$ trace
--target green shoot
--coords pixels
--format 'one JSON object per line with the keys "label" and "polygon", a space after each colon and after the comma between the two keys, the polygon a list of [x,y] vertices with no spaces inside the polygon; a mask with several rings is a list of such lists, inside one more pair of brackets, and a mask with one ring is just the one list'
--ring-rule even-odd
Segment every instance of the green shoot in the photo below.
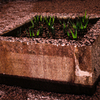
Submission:
{"label": "green shoot", "polygon": [[39,22],[39,15],[37,15],[37,22]]}
{"label": "green shoot", "polygon": [[39,25],[39,16],[38,14],[35,18],[34,16],[34,22],[37,24],[35,25]]}
{"label": "green shoot", "polygon": [[39,31],[38,29],[37,34],[37,38],[39,35],[40,29]]}
{"label": "green shoot", "polygon": [[65,35],[65,30],[66,26],[65,22],[63,22],[63,29]]}
{"label": "green shoot", "polygon": [[62,22],[59,20],[60,25],[62,26]]}
{"label": "green shoot", "polygon": [[80,24],[78,21],[76,25],[69,20],[71,24],[74,29],[78,29],[78,27]]}
{"label": "green shoot", "polygon": [[42,16],[40,16],[40,20],[42,23]]}
{"label": "green shoot", "polygon": [[50,15],[49,23],[51,23],[51,17]]}
{"label": "green shoot", "polygon": [[73,39],[77,39],[77,30],[75,30],[75,35],[72,31],[71,29],[70,31],[72,35]]}
{"label": "green shoot", "polygon": [[33,38],[35,35],[32,29],[32,34]]}
{"label": "green shoot", "polygon": [[31,21],[33,28],[34,26],[34,24],[32,20]]}
{"label": "green shoot", "polygon": [[37,21],[35,16],[34,19],[35,24]]}
{"label": "green shoot", "polygon": [[85,30],[87,26],[89,21],[87,21],[84,27]]}
{"label": "green shoot", "polygon": [[[64,21],[63,23],[63,27],[64,35],[66,33],[66,31],[65,33],[66,25]],[[68,24],[67,27],[68,29]]]}
{"label": "green shoot", "polygon": [[67,36],[70,37],[69,31],[68,33],[67,31]]}

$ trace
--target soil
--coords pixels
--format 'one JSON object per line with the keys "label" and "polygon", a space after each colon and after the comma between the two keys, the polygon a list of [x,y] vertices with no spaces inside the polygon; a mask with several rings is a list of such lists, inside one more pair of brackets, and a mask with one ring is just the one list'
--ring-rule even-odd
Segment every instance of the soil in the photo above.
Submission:
{"label": "soil", "polygon": [[[33,37],[35,38],[44,38],[49,39],[47,38],[54,39],[64,39],[69,40],[73,39],[71,40],[75,39],[73,38],[71,33],[69,29],[71,29],[73,32],[75,36],[75,31],[72,26],[70,22],[70,20],[73,24],[74,22],[75,26],[78,20],[78,22],[82,21],[82,18],[70,19],[71,20],[67,19],[66,20],[64,19],[60,19],[55,18],[55,21],[53,27],[54,25],[54,32],[53,30],[49,30],[48,26],[45,21],[43,24],[43,20],[41,23],[39,20],[39,25],[35,24],[34,24],[34,28],[35,29],[31,28],[31,32],[33,31],[35,36]],[[90,19],[86,29],[81,30],[77,30],[77,38],[75,38],[76,41],[81,40],[82,36],[83,38],[85,34],[89,34],[88,32],[92,26],[96,23],[98,19],[92,19],[91,21]],[[33,36],[30,36],[29,29],[30,25],[29,27],[27,24],[25,28],[24,26],[24,31],[20,31],[23,30],[22,28],[20,28],[21,30],[18,30],[16,33],[14,32],[15,33],[9,36],[18,37],[31,37]],[[63,22],[65,22],[66,26],[65,32],[64,34],[63,27]],[[37,34],[37,30],[38,30],[40,29],[39,36],[35,35]],[[69,32],[70,36],[71,37],[68,37],[67,32]],[[46,19],[48,20],[49,22],[50,17]],[[60,20],[62,24],[59,23],[59,20]],[[82,25],[85,25],[87,20],[85,20],[85,24]],[[43,27],[41,30],[40,27],[41,26]],[[44,31],[43,32],[43,33],[40,32]],[[10,34],[9,32],[8,36]],[[34,22],[34,20],[32,21]],[[32,27],[32,25],[30,26]],[[26,31],[27,29],[27,33]],[[49,35],[48,33],[49,31]],[[32,35],[34,34],[30,34]],[[40,17],[39,18],[40,20]]]}
{"label": "soil", "polygon": [[[18,18],[27,15],[32,12],[40,12],[65,13],[83,13],[83,15],[86,8],[87,12],[87,13],[100,14],[100,0],[91,0],[91,3],[90,0],[50,0],[41,0],[36,2],[30,1],[30,2],[27,0],[28,1],[17,2],[20,0],[16,0],[16,3],[14,1],[10,1],[7,3],[4,2],[0,4],[0,27],[4,28],[4,26],[8,24]],[[2,76],[0,76],[0,99],[3,100],[100,100],[100,80],[99,80],[97,85],[96,86],[96,90],[93,95],[89,96],[89,95],[82,94],[78,95],[71,93],[73,94],[65,93],[59,93],[48,91],[39,90],[35,88],[31,89],[33,88],[28,89],[24,87],[25,88],[21,87],[26,84],[26,86],[32,84],[32,79],[29,83],[29,80],[23,81],[17,79],[15,80],[10,77],[5,78]],[[22,85],[21,86],[15,85],[13,83],[17,84],[18,82]],[[48,83],[47,82],[46,87],[45,88],[49,87]],[[57,83],[54,88],[57,90],[59,89],[56,87]],[[1,24],[1,21],[4,21],[3,24]],[[39,84],[38,88],[39,87],[41,82],[38,82]],[[60,85],[57,86],[60,88],[61,91]],[[65,87],[65,84],[63,88],[62,91]],[[37,83],[33,85],[34,87]],[[8,85],[7,82],[10,82]],[[52,89],[52,85],[50,88]],[[8,21],[9,23],[7,23]]]}

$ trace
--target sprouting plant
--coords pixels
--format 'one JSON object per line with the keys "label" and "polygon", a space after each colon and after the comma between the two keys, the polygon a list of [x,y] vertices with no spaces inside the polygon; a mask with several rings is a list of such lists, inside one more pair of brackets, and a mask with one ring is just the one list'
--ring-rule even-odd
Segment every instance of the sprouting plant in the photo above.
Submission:
{"label": "sprouting plant", "polygon": [[65,29],[68,28],[69,24],[68,26],[68,23],[66,28],[66,24],[67,23],[63,22],[63,30],[64,34],[66,34]]}
{"label": "sprouting plant", "polygon": [[34,24],[32,20],[31,21],[33,28],[34,26]]}
{"label": "sprouting plant", "polygon": [[66,25],[64,21],[63,24],[63,30],[65,34],[65,31]]}
{"label": "sprouting plant", "polygon": [[37,24],[39,21],[39,15],[37,15],[36,19],[37,17]]}
{"label": "sprouting plant", "polygon": [[54,22],[55,20],[53,15],[52,21],[52,25],[54,25]]}
{"label": "sprouting plant", "polygon": [[37,30],[37,34],[36,34],[38,38],[40,30]]}
{"label": "sprouting plant", "polygon": [[44,18],[44,22],[48,23],[46,15]]}
{"label": "sprouting plant", "polygon": [[78,21],[77,20],[76,25],[70,21],[71,24],[74,29],[80,30],[81,28],[81,30],[86,29],[89,21],[89,15],[87,19],[86,17],[86,12],[85,10],[85,15],[82,17],[82,22],[80,17],[78,17],[80,21]]}
{"label": "sprouting plant", "polygon": [[31,34],[31,28],[34,26],[30,26],[29,29],[30,37],[31,37],[33,32],[33,37],[34,36],[34,32],[33,31]]}
{"label": "sprouting plant", "polygon": [[34,21],[36,25],[39,25],[39,15],[38,14],[35,18],[34,16]]}
{"label": "sprouting plant", "polygon": [[[34,24],[32,20],[31,19],[32,26],[29,27],[30,38],[31,36],[35,36],[34,35],[33,29],[31,34],[31,29],[34,28]],[[27,35],[28,35],[27,29],[26,31]]]}
{"label": "sprouting plant", "polygon": [[[60,25],[64,28],[63,29],[64,34],[68,34],[67,35],[70,39],[70,36],[71,34],[73,39],[77,39],[77,34],[78,32],[84,30],[82,29],[86,29],[89,21],[89,15],[87,19],[86,17],[86,12],[85,10],[85,14],[82,18],[80,17],[79,16],[79,20],[76,21],[76,23],[71,22],[69,18],[67,24],[63,21],[63,24],[61,20],[59,20]],[[32,26],[29,27],[29,32],[30,36],[34,36],[33,37],[35,36],[33,30],[31,29],[34,29],[34,25],[39,25],[39,21],[42,22],[43,22],[40,27],[37,31],[36,36],[38,37],[40,34],[42,37],[43,31],[43,25],[46,24],[47,24],[49,30],[47,31],[48,35],[48,36],[50,39],[49,32],[52,32],[52,35],[55,35],[54,22],[55,21],[54,16],[52,18],[50,15],[49,20],[46,16],[42,18],[42,16],[39,17],[39,15],[34,17],[34,23],[31,19]],[[70,24],[69,24],[70,22],[72,27],[75,31],[74,32],[70,29],[69,28],[70,32],[70,34],[68,31],[66,32],[67,29]],[[26,32],[28,35],[27,29]],[[32,30],[32,34],[31,32]]]}
{"label": "sprouting plant", "polygon": [[[52,19],[50,15],[49,22],[45,16],[46,25],[47,24],[50,32],[50,30],[52,30],[54,23],[54,19],[55,21],[54,16]],[[52,21],[51,22],[51,20],[52,20]]]}
{"label": "sprouting plant", "polygon": [[89,15],[87,19],[86,17],[86,10],[85,12],[85,16],[82,17],[82,20],[80,17],[80,24],[79,29],[84,30],[82,29],[86,29],[89,21]]}
{"label": "sprouting plant", "polygon": [[36,17],[34,17],[34,21],[36,24],[37,21]]}
{"label": "sprouting plant", "polygon": [[33,36],[34,36],[34,34],[33,29],[31,34],[31,28],[29,28],[30,37]]}
{"label": "sprouting plant", "polygon": [[40,16],[40,20],[42,23],[42,16]]}
{"label": "sprouting plant", "polygon": [[84,23],[86,19],[88,22],[89,17],[89,15],[87,19],[86,17],[86,11],[85,9],[85,14],[82,18],[82,22]]}
{"label": "sprouting plant", "polygon": [[78,30],[80,26],[80,22],[78,22],[77,20],[76,25],[69,20],[73,28]]}
{"label": "sprouting plant", "polygon": [[77,30],[75,30],[75,34],[71,31],[73,30],[70,30],[72,35],[73,39],[77,39]]}
{"label": "sprouting plant", "polygon": [[89,15],[87,19],[86,17],[86,11],[85,9],[85,15],[82,17],[82,21],[83,25],[81,25],[81,29],[86,29],[87,26],[89,21]]}
{"label": "sprouting plant", "polygon": [[[73,39],[77,39],[77,30],[75,30],[75,35],[71,29],[70,30],[70,31],[72,35]],[[70,39],[70,35],[68,31],[67,34]]]}
{"label": "sprouting plant", "polygon": [[70,39],[70,35],[68,31],[67,30],[67,35]]}
{"label": "sprouting plant", "polygon": [[59,20],[60,25],[62,26],[62,22]]}
{"label": "sprouting plant", "polygon": [[32,29],[32,34],[33,38],[35,35]]}

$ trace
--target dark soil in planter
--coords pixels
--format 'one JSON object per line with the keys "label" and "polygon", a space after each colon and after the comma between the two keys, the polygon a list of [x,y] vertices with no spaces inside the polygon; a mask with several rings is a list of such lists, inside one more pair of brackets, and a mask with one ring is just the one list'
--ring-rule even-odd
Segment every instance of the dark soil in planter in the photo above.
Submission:
{"label": "dark soil in planter", "polygon": [[[69,21],[69,19],[61,19],[55,18],[54,27],[54,31],[53,35],[51,30],[50,32],[46,23],[43,24],[43,22],[39,22],[39,25],[34,24],[35,27],[33,28],[35,29],[31,28],[31,32],[33,31],[35,36],[33,37],[35,38],[39,38],[50,39],[48,38],[53,39],[60,39],[73,40],[72,34],[71,33],[69,29],[71,29],[75,35],[75,31],[72,26],[70,22]],[[30,36],[29,29],[30,26],[32,26],[32,24],[30,21],[29,23],[22,25],[24,26],[19,27],[16,29],[1,36],[5,36],[20,37],[26,37],[30,38],[34,36]],[[77,39],[75,40],[81,40],[84,36],[84,35],[88,34],[88,32],[91,28],[99,19],[97,18],[93,19],[89,19],[89,22],[86,29],[80,30],[77,31]],[[76,24],[77,21],[81,21],[80,20],[79,18],[74,18],[76,19],[70,19],[71,22]],[[43,26],[43,29],[39,32],[43,31],[43,33],[39,33],[39,36],[36,35],[38,29],[40,29],[40,26]],[[63,27],[63,21],[65,22],[66,26],[66,29],[64,34]],[[70,34],[70,37],[68,37],[67,32],[67,30]],[[61,24],[59,22],[59,19],[62,23],[62,27]],[[51,17],[47,18],[49,22],[49,18]],[[67,27],[68,24],[69,26]],[[69,24],[67,23],[69,22]],[[28,32],[28,34],[26,33]],[[34,20],[33,21],[34,23]],[[27,32],[26,31],[27,29]]]}

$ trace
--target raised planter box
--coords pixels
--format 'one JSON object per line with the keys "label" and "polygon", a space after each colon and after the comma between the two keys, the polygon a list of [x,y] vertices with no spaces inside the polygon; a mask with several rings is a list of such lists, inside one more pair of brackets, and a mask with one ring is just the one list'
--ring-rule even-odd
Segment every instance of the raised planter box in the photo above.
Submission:
{"label": "raised planter box", "polygon": [[[76,84],[86,85],[93,86],[100,74],[100,19],[99,19],[94,26],[90,29],[89,34],[84,37],[85,41],[84,40],[82,45],[81,43],[72,40],[68,42],[67,40],[63,39],[55,40],[57,39],[50,39],[50,40],[52,43],[50,45],[49,40],[48,38],[48,40],[41,38],[30,38],[22,37],[24,38],[19,38],[0,36],[0,72],[1,74],[14,75],[28,77],[43,79],[55,81],[66,82],[68,82]],[[94,42],[91,42],[91,37],[93,41],[94,39]],[[4,33],[0,34],[2,35],[6,34]]]}

